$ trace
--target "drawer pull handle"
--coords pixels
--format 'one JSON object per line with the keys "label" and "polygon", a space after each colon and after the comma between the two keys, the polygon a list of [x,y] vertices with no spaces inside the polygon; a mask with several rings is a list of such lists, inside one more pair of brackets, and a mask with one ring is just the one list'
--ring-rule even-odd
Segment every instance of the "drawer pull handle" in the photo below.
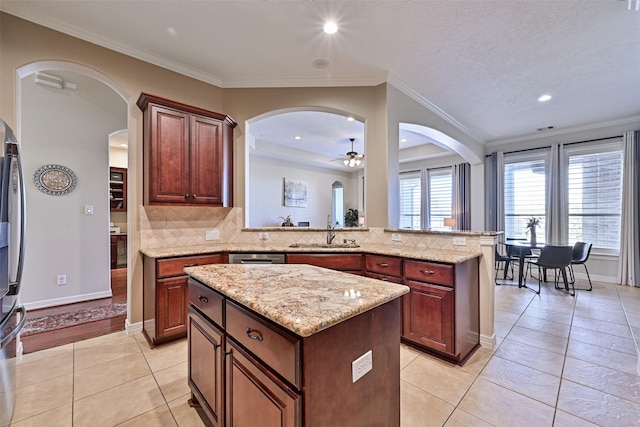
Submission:
{"label": "drawer pull handle", "polygon": [[378,266],[382,267],[386,267],[385,268],[389,266],[389,264],[387,263],[378,263]]}
{"label": "drawer pull handle", "polygon": [[435,271],[431,270],[418,270],[422,273],[426,275],[431,275],[435,274]]}
{"label": "drawer pull handle", "polygon": [[186,263],[185,262],[184,267],[187,267],[198,266],[198,263]]}
{"label": "drawer pull handle", "polygon": [[246,333],[248,337],[254,340],[261,342],[263,341],[263,338],[260,332],[247,327],[246,329]]}
{"label": "drawer pull handle", "polygon": [[385,277],[381,278],[380,279],[380,280],[385,281],[389,281],[389,279]]}
{"label": "drawer pull handle", "polygon": [[208,304],[208,298],[204,296],[198,296],[198,301],[199,301],[206,304],[207,302]]}

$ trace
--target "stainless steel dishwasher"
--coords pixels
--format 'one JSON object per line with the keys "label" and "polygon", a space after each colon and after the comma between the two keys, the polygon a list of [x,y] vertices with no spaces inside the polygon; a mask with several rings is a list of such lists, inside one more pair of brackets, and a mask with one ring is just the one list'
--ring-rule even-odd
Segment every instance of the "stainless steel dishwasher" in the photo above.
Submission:
{"label": "stainless steel dishwasher", "polygon": [[285,264],[285,255],[281,253],[229,253],[229,264]]}

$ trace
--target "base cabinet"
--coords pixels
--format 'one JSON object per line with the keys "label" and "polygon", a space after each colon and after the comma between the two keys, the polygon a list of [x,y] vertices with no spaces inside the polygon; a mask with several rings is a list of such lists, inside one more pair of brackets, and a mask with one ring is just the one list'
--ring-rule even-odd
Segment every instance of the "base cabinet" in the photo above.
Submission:
{"label": "base cabinet", "polygon": [[213,254],[181,257],[174,257],[158,259],[149,257],[144,257],[143,284],[143,334],[152,346],[187,336],[188,276],[183,272],[184,267],[217,263],[226,263],[226,256],[222,254]]}
{"label": "base cabinet", "polygon": [[195,310],[189,308],[188,339],[189,346],[188,383],[197,402],[207,414],[215,425],[224,425],[223,418],[224,413],[223,400],[224,386],[223,381],[224,361],[223,357],[225,353],[223,333]]}
{"label": "base cabinet", "polygon": [[479,293],[478,260],[474,258],[458,264],[448,264],[404,259],[404,284],[410,287],[410,293],[403,295],[403,327],[402,338],[403,342],[413,345],[447,360],[460,364],[464,362],[479,345]]}
{"label": "base cabinet", "polygon": [[[189,279],[189,384],[192,391],[192,403],[201,407],[213,426],[242,427],[298,427],[303,426],[400,427],[400,298],[396,299],[307,337],[300,337],[225,297],[195,280]],[[352,378],[352,362],[368,351],[372,352],[373,368],[355,383]],[[222,383],[224,392],[220,392]]]}
{"label": "base cabinet", "polygon": [[290,388],[272,374],[259,362],[232,340],[227,337],[226,370],[226,425],[238,427],[248,426],[281,427],[302,426],[301,407],[301,395]]}

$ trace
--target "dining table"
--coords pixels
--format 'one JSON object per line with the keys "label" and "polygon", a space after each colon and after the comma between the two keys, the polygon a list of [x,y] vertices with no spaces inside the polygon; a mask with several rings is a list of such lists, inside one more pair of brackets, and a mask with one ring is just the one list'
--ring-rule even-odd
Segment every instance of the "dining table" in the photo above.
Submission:
{"label": "dining table", "polygon": [[507,248],[507,253],[513,258],[517,258],[519,262],[519,266],[518,287],[524,287],[523,280],[524,282],[525,261],[528,255],[531,258],[532,250],[541,249],[545,246],[544,242],[532,242],[524,240],[513,240],[507,239],[505,245]]}

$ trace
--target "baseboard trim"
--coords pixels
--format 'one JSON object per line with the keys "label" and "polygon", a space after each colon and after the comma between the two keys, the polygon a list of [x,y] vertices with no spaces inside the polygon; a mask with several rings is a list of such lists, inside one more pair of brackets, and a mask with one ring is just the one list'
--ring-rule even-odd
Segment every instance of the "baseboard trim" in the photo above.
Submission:
{"label": "baseboard trim", "polygon": [[143,324],[142,322],[138,322],[133,324],[129,323],[129,319],[126,319],[125,324],[125,328],[126,334],[130,336],[133,335],[137,333],[141,333],[143,329]]}
{"label": "baseboard trim", "polygon": [[22,303],[27,310],[32,310],[44,308],[48,308],[63,305],[82,302],[98,299],[107,298],[112,297],[112,293],[110,289],[109,291],[99,292],[89,294],[77,295],[72,296],[26,303]]}
{"label": "baseboard trim", "polygon": [[481,347],[486,348],[490,350],[494,350],[496,342],[496,337],[495,333],[490,336],[484,335],[485,334],[480,334],[480,343]]}

